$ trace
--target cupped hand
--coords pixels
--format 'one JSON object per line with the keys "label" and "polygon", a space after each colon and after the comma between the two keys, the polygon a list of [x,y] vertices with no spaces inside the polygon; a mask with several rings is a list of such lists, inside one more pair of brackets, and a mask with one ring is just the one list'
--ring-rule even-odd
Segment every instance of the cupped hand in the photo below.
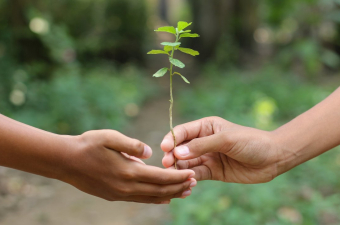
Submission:
{"label": "cupped hand", "polygon": [[192,187],[198,182],[193,178],[195,173],[191,170],[176,171],[163,169],[156,167],[146,165],[138,158],[149,158],[152,153],[151,148],[145,144],[135,139],[132,139],[116,131],[110,130],[101,130],[99,131],[90,131],[76,137],[69,137],[74,139],[74,146],[70,149],[77,149],[69,152],[66,175],[62,180],[89,194],[111,201],[126,201],[146,203],[168,203],[173,198],[183,198],[190,195]]}
{"label": "cupped hand", "polygon": [[195,173],[196,180],[217,180],[225,182],[242,183],[261,183],[270,181],[278,175],[277,164],[279,159],[280,153],[276,144],[270,132],[260,130],[235,124],[218,117],[209,117],[174,127],[174,131],[178,147],[176,147],[173,152],[174,144],[172,134],[168,133],[164,138],[162,142],[161,147],[165,154],[163,161],[163,165],[167,168],[171,168],[174,164],[174,154],[178,160],[177,165],[179,169],[192,169]]}

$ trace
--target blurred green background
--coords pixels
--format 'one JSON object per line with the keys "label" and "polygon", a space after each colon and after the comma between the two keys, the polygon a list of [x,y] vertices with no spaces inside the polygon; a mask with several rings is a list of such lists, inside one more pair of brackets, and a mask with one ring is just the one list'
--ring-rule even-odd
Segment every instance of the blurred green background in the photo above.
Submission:
{"label": "blurred green background", "polygon": [[[108,128],[121,130],[126,126],[130,118],[138,115],[139,108],[161,92],[158,83],[150,78],[154,69],[158,69],[160,61],[144,54],[167,36],[155,35],[152,29],[167,24],[174,25],[179,20],[195,22],[192,29],[202,37],[184,44],[202,52],[193,62],[183,56],[183,61],[189,64],[187,74],[193,85],[176,88],[177,110],[185,121],[211,116],[219,116],[236,123],[268,130],[274,129],[308,109],[326,97],[338,86],[340,61],[340,0],[209,0],[27,0],[0,0],[0,113],[33,126],[61,134],[79,134],[87,130]],[[340,179],[336,176],[340,166],[340,151],[335,149],[281,176],[268,184],[253,185],[223,184],[219,182],[203,182],[195,189],[193,196],[183,201],[174,201],[171,206],[171,220],[165,223],[182,225],[199,224],[326,224],[340,224]]]}

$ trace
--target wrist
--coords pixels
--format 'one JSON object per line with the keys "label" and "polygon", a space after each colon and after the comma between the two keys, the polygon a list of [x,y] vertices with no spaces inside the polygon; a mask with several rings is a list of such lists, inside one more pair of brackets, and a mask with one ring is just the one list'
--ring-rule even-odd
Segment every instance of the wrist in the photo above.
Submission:
{"label": "wrist", "polygon": [[309,159],[305,159],[306,157],[303,153],[307,146],[300,140],[296,140],[296,138],[283,130],[278,129],[271,132],[273,140],[276,146],[277,150],[277,175],[280,175],[286,172],[308,160]]}
{"label": "wrist", "polygon": [[58,155],[58,158],[56,163],[57,165],[58,170],[55,170],[54,178],[61,181],[68,183],[72,180],[72,177],[75,170],[74,168],[76,163],[77,157],[77,152],[81,151],[82,145],[81,137],[79,136],[60,135],[59,137],[63,147],[60,151]]}

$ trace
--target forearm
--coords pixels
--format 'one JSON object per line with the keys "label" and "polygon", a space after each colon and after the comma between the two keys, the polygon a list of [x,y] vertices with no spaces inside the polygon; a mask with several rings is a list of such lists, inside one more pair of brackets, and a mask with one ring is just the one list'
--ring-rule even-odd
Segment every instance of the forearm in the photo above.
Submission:
{"label": "forearm", "polygon": [[0,165],[52,178],[61,179],[65,172],[64,170],[67,160],[67,154],[70,148],[72,149],[73,138],[67,136],[63,136],[47,132],[15,121],[0,114]]}
{"label": "forearm", "polygon": [[272,132],[280,153],[280,159],[278,165],[278,173],[281,174],[304,162],[305,162],[329,150],[340,144],[340,87],[336,91],[323,101],[314,107],[283,126]]}

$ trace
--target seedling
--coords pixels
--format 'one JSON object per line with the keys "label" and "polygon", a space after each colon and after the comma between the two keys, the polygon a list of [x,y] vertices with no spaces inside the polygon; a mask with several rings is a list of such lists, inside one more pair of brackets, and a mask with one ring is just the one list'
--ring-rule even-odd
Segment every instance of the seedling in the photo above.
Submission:
{"label": "seedling", "polygon": [[[184,68],[185,64],[179,60],[174,58],[174,52],[177,50],[190,55],[195,56],[199,55],[199,52],[189,48],[184,48],[180,47],[182,42],[178,42],[183,38],[196,38],[200,36],[195,33],[191,33],[191,30],[184,30],[192,24],[187,22],[179,21],[177,27],[169,26],[161,27],[154,31],[159,32],[166,32],[175,35],[175,42],[163,42],[160,44],[164,46],[164,50],[152,50],[146,54],[161,54],[168,55],[170,64],[169,68],[165,67],[157,71],[153,76],[158,78],[164,76],[169,70],[170,76],[170,107],[169,111],[170,123],[170,129],[173,137],[174,143],[174,147],[176,147],[176,138],[173,129],[172,114],[174,101],[173,98],[173,75],[179,75],[186,83],[191,84],[183,75],[178,72],[173,71],[173,65],[180,68]],[[177,169],[177,159],[175,159],[175,169]]]}

